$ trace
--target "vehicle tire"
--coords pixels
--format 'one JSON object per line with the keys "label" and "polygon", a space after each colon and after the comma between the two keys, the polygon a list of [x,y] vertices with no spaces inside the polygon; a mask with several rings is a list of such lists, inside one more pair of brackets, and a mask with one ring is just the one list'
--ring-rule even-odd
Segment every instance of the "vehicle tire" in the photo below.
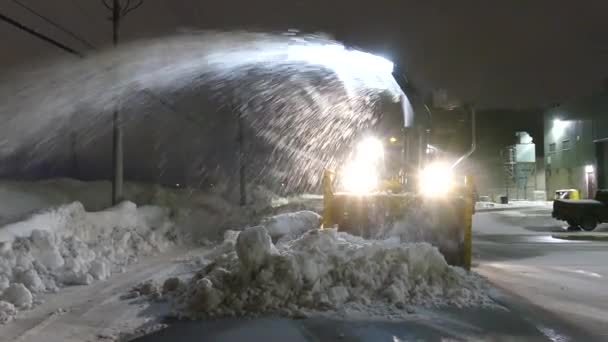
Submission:
{"label": "vehicle tire", "polygon": [[580,226],[583,230],[588,231],[592,231],[596,228],[598,223],[596,219],[593,217],[585,217],[581,220],[580,225]]}
{"label": "vehicle tire", "polygon": [[581,229],[580,225],[574,221],[570,220],[567,221],[568,226],[567,230],[570,231],[580,231]]}

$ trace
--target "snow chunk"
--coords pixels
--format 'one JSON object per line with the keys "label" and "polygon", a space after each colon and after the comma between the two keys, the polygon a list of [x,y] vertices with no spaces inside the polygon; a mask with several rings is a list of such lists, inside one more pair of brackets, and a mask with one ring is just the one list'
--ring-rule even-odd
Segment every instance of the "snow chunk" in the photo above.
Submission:
{"label": "snow chunk", "polygon": [[182,284],[180,279],[176,277],[172,277],[165,280],[163,284],[163,292],[166,293],[175,291],[179,289],[179,288]]}
{"label": "snow chunk", "polygon": [[52,232],[41,230],[34,230],[31,235],[31,239],[33,247],[31,254],[37,260],[48,270],[54,270],[64,266],[64,260],[59,250],[58,245],[57,236]]}
{"label": "snow chunk", "polygon": [[19,272],[16,276],[16,281],[26,286],[31,292],[35,293],[39,292],[43,292],[47,289],[37,272],[33,269],[29,269]]}
{"label": "snow chunk", "polygon": [[280,214],[263,220],[261,224],[265,227],[273,240],[276,240],[283,237],[289,237],[294,238],[301,235],[309,230],[319,228],[321,221],[321,216],[314,212],[310,211],[299,211],[297,212]]}
{"label": "snow chunk", "polygon": [[14,305],[8,302],[0,300],[0,324],[5,324],[13,320],[16,314],[17,313]]}
{"label": "snow chunk", "polygon": [[70,286],[71,285],[88,285],[92,284],[94,280],[92,275],[88,273],[85,273],[81,271],[68,271],[64,273],[59,275],[58,276],[58,280],[64,285]]}
{"label": "snow chunk", "polygon": [[96,260],[91,263],[89,270],[89,272],[94,279],[97,280],[105,280],[109,278],[110,276],[110,268],[107,262],[101,261]]}
{"label": "snow chunk", "polygon": [[228,230],[224,232],[224,243],[232,243],[233,245],[236,244],[237,239],[240,233],[240,231],[230,230]]}
{"label": "snow chunk", "polygon": [[33,297],[31,293],[23,284],[19,283],[15,283],[5,290],[2,296],[3,300],[13,304],[16,307],[26,309],[31,307],[33,302]]}
{"label": "snow chunk", "polygon": [[239,234],[236,243],[236,251],[243,268],[251,271],[256,271],[268,260],[271,255],[276,254],[276,250],[266,229],[262,226],[257,226],[255,227],[249,227]]}
{"label": "snow chunk", "polygon": [[337,286],[330,288],[328,294],[328,298],[330,301],[330,303],[334,303],[337,305],[342,304],[347,301],[349,297],[349,293],[347,288],[343,286]]}
{"label": "snow chunk", "polygon": [[9,277],[5,274],[0,274],[0,294],[10,286],[10,282]]}

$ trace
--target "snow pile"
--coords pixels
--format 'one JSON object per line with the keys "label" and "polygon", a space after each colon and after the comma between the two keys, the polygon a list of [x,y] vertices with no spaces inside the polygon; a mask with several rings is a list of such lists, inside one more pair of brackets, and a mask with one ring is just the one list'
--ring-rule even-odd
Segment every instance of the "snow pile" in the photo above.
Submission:
{"label": "snow pile", "polygon": [[214,255],[212,260],[188,282],[180,285],[178,290],[171,295],[181,315],[194,318],[207,317],[254,315],[264,313],[276,313],[288,316],[299,316],[309,311],[331,311],[349,307],[360,311],[378,307],[379,303],[386,308],[385,312],[398,308],[406,310],[410,306],[475,306],[492,304],[481,279],[460,269],[449,266],[436,248],[424,243],[404,244],[396,240],[370,241],[339,232],[334,229],[312,230],[297,238],[274,245],[265,227],[258,226],[246,229],[237,236],[236,243],[227,240],[221,248],[226,253]]}
{"label": "snow pile", "polygon": [[[132,202],[124,202],[117,206],[101,212],[86,212],[79,202],[74,203],[36,214],[23,221],[5,226],[0,229],[0,300],[5,301],[20,309],[30,308],[37,293],[57,291],[58,287],[69,285],[86,285],[98,280],[106,280],[112,273],[124,271],[124,267],[136,261],[138,256],[161,252],[179,240],[179,236],[175,236],[169,210],[160,207],[146,206],[138,208]],[[0,320],[14,310],[0,302]]]}

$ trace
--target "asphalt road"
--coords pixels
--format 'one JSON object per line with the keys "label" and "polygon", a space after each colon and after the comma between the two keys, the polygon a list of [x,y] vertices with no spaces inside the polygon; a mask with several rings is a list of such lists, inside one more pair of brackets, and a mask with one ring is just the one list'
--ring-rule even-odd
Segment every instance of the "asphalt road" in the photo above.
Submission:
{"label": "asphalt road", "polygon": [[[520,210],[477,213],[474,218],[474,249],[475,271],[483,275],[512,298],[518,298],[543,312],[548,313],[562,321],[561,326],[574,327],[590,334],[593,340],[608,340],[608,242],[570,241],[551,238],[552,233],[565,231],[564,223],[550,218],[550,208],[532,208]],[[603,225],[596,228],[597,232],[608,232],[608,225]]]}
{"label": "asphalt road", "polygon": [[340,320],[318,317],[296,320],[268,317],[256,319],[228,319],[192,322],[170,322],[167,329],[136,339],[141,342],[176,341],[316,341],[459,341],[600,341],[608,338],[604,330],[608,317],[607,269],[604,265],[608,255],[608,243],[571,242],[551,238],[551,232],[562,230],[561,224],[551,219],[549,208],[506,211],[476,214],[474,221],[474,246],[475,270],[489,279],[498,288],[493,297],[507,309],[447,309],[419,310],[406,320],[396,321],[370,320]]}

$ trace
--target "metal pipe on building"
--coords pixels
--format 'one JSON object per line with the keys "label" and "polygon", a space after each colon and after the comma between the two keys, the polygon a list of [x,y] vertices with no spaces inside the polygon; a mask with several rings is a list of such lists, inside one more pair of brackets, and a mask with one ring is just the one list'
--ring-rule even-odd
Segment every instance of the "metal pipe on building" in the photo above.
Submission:
{"label": "metal pipe on building", "polygon": [[476,111],[474,107],[471,107],[471,140],[472,140],[470,149],[455,162],[451,167],[454,168],[473,154],[476,149]]}

